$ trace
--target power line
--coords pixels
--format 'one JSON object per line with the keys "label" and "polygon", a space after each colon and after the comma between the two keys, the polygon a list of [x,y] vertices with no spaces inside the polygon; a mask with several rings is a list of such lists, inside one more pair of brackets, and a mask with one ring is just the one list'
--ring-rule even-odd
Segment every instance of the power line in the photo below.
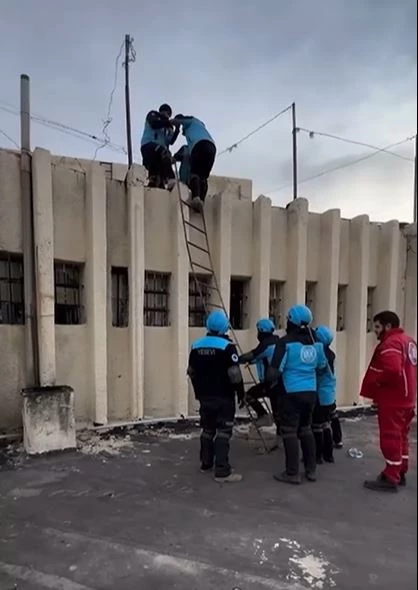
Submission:
{"label": "power line", "polygon": [[219,153],[217,157],[218,157],[226,153],[231,153],[233,149],[235,149],[241,144],[257,133],[264,128],[277,119],[292,108],[292,105],[289,105],[271,118],[243,137],[233,144]]}
{"label": "power line", "polygon": [[118,77],[119,65],[124,47],[124,42],[122,42],[119,51],[115,60],[114,71],[114,80],[113,87],[110,94],[108,103],[107,116],[103,122],[103,126],[102,131],[104,137],[104,141],[101,145],[96,148],[94,155],[93,160],[95,160],[99,151],[105,147],[110,143],[110,137],[107,131],[113,119],[112,118],[111,114],[113,103],[114,95],[117,87]]}
{"label": "power line", "polygon": [[[86,140],[90,142],[103,144],[104,139],[90,133],[59,122],[48,119],[40,115],[32,114],[31,118],[34,122],[79,139]],[[126,153],[126,149],[122,146],[111,142],[105,144],[107,148],[120,153]],[[0,110],[12,114],[19,116],[20,110],[12,105],[9,107],[0,106]],[[10,104],[5,101],[0,101],[4,104]]]}
{"label": "power line", "polygon": [[409,161],[413,161],[413,159],[391,151],[385,148],[381,148],[378,146],[346,138],[328,133],[311,130],[302,127],[298,127],[296,131],[302,131],[308,133],[310,138],[314,138],[316,136],[321,136],[341,141],[345,143],[367,147],[373,150],[378,150],[386,153],[398,158]]}
{"label": "power line", "polygon": [[[388,145],[383,148],[377,148],[373,153],[369,153],[349,162],[334,167],[329,169],[324,170],[310,177],[304,179],[299,182],[299,184],[303,184],[336,171],[346,168],[350,167],[373,157],[380,153],[384,152],[398,146],[413,140],[415,138],[415,134],[402,140],[398,142]],[[284,189],[292,185],[292,183],[286,183],[276,188],[270,189],[267,193],[272,193],[279,192]]]}
{"label": "power line", "polygon": [[0,128],[0,133],[5,137],[19,150],[20,150],[20,146],[16,143],[12,137],[11,137],[4,131]]}

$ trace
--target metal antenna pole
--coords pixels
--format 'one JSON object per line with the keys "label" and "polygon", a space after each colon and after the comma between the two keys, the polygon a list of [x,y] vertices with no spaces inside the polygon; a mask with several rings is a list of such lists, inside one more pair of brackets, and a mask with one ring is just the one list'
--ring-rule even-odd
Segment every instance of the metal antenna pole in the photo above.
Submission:
{"label": "metal antenna pole", "polygon": [[297,199],[298,196],[297,191],[297,185],[298,181],[297,176],[298,171],[297,164],[297,135],[298,129],[296,125],[296,105],[294,101],[292,104],[292,129],[293,151],[293,200]]}
{"label": "metal antenna pole", "polygon": [[130,35],[126,33],[125,38],[125,60],[124,64],[125,74],[125,99],[126,121],[127,148],[128,158],[128,163],[129,169],[133,163],[132,150],[131,120],[130,105],[130,97],[129,74],[129,70],[130,50],[132,41]]}

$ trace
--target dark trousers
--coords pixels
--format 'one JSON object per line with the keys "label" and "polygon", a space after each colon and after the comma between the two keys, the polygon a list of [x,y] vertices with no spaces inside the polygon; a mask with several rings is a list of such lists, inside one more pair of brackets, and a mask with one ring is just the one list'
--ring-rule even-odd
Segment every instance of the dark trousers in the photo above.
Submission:
{"label": "dark trousers", "polygon": [[148,186],[154,188],[165,188],[167,180],[175,178],[171,163],[171,156],[169,150],[155,143],[149,143],[141,146],[141,151],[143,162],[143,166],[147,169],[149,176]]}
{"label": "dark trousers", "polygon": [[317,401],[313,414],[313,430],[316,446],[316,459],[317,463],[322,463],[323,459],[327,462],[333,462],[333,452],[334,444],[331,426],[331,418],[332,412],[335,406],[334,405],[322,406]]}
{"label": "dark trousers", "polygon": [[199,198],[204,201],[206,197],[208,189],[208,180],[215,161],[216,153],[216,148],[214,144],[207,140],[200,140],[192,149],[190,157],[190,181],[189,186],[192,198]]}
{"label": "dark trousers", "polygon": [[341,445],[342,441],[342,430],[340,421],[337,409],[336,404],[333,404],[331,414],[331,426],[333,438],[334,445]]}
{"label": "dark trousers", "polygon": [[267,398],[270,399],[273,417],[277,431],[278,436],[280,433],[280,425],[278,405],[278,400],[276,391],[269,388],[262,382],[251,387],[246,393],[246,400],[248,404],[255,412],[258,418],[265,416],[268,412],[259,400],[263,398]]}
{"label": "dark trousers", "polygon": [[215,477],[227,477],[231,472],[229,461],[230,440],[232,436],[235,413],[235,399],[229,398],[214,397],[200,399],[200,423],[202,428],[200,453],[201,467],[204,470],[210,470],[215,465]]}
{"label": "dark trousers", "polygon": [[315,449],[315,441],[312,429],[312,417],[317,398],[316,393],[304,392],[306,393],[287,393],[283,394],[278,397],[280,417],[281,421],[281,432],[284,445],[286,460],[286,473],[292,476],[299,475],[299,470],[300,458],[299,441],[302,448],[303,459],[306,473],[314,474],[316,470]]}

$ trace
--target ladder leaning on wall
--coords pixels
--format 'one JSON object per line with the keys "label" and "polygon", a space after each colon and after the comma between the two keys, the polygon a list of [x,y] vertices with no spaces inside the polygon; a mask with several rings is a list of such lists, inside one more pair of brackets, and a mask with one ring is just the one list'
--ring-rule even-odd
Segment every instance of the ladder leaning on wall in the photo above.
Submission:
{"label": "ladder leaning on wall", "polygon": [[[205,313],[208,314],[212,308],[222,309],[229,318],[229,314],[224,302],[214,268],[213,261],[210,249],[206,222],[203,207],[198,211],[194,209],[189,201],[183,199],[181,194],[179,177],[177,168],[177,164],[174,165],[177,190],[184,234],[190,267],[190,270],[197,288],[198,295],[202,303]],[[267,443],[251,412],[249,405],[244,403],[251,421],[256,430],[266,452],[270,452],[277,447],[269,448]],[[202,222],[201,227],[189,221],[186,209],[195,211],[201,218]],[[208,303],[203,290],[209,289],[217,298],[218,303]],[[198,244],[197,242],[190,239],[189,235],[190,231],[195,232],[203,238],[203,245]],[[243,352],[236,335],[231,325],[230,330],[238,351],[242,354]],[[204,264],[195,260],[200,251],[206,259]],[[250,385],[256,384],[257,382],[250,368],[247,367],[251,378]],[[210,282],[202,282],[202,271],[206,274]],[[268,412],[271,414],[270,406],[265,402]]]}

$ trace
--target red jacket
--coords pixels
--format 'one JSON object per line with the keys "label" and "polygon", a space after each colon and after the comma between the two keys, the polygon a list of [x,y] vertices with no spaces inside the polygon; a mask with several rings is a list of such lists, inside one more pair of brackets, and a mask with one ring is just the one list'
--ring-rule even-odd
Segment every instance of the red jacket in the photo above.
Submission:
{"label": "red jacket", "polygon": [[400,408],[414,408],[416,404],[417,374],[417,346],[414,340],[399,328],[384,333],[380,342],[376,348],[363,381],[360,396],[373,399],[376,404]]}

